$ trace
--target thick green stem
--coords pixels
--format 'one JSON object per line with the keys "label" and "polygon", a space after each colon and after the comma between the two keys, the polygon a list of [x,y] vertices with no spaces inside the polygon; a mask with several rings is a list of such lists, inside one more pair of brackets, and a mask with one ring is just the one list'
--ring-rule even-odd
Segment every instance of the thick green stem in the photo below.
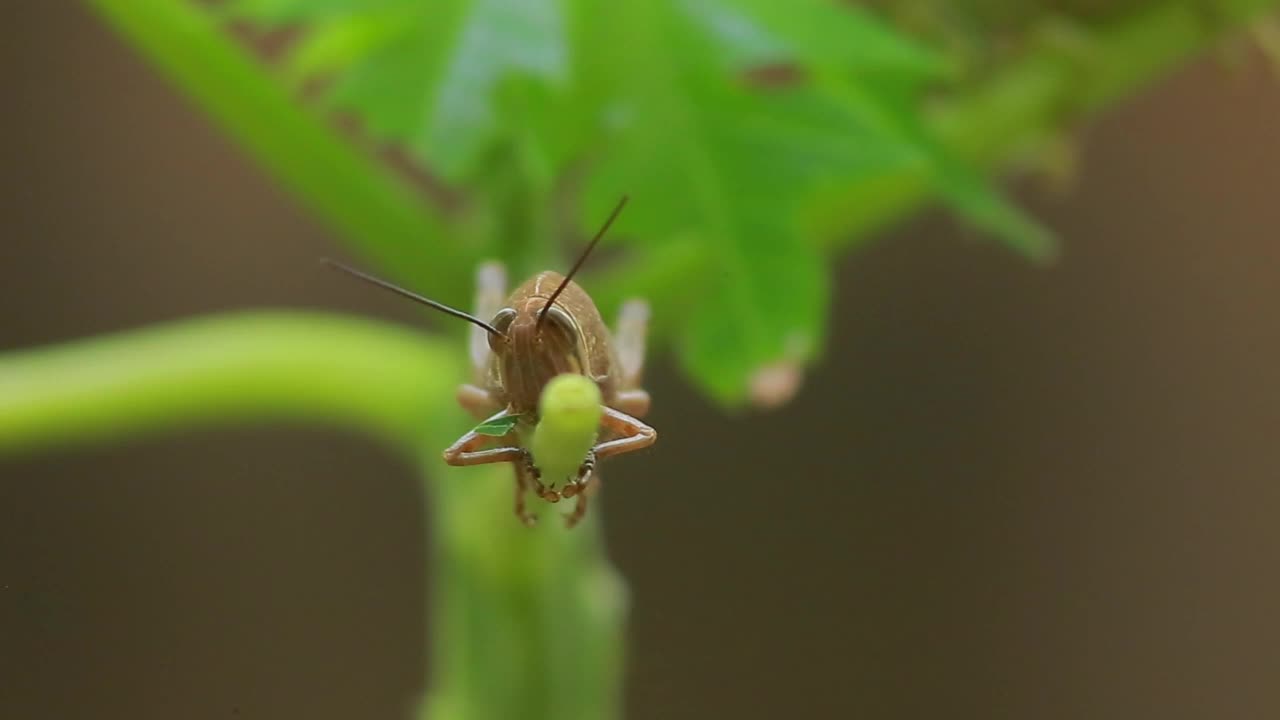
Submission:
{"label": "thick green stem", "polygon": [[415,443],[439,408],[450,403],[460,364],[454,344],[372,321],[316,313],[256,312],[204,318],[0,356],[0,451],[13,451],[67,443],[119,438],[181,426],[278,420],[345,425],[405,443]]}
{"label": "thick green stem", "polygon": [[[570,511],[576,499],[553,506],[531,496],[525,499],[540,518],[536,528],[527,528],[514,516],[514,471],[507,464],[445,470],[442,480],[431,485],[437,587],[432,618],[433,679],[422,716],[434,720],[521,719],[536,720],[606,720],[618,716],[624,646],[625,584],[606,559],[597,506],[576,529],[568,530],[559,516]],[[518,171],[498,168],[488,186],[496,189],[494,222],[517,240],[524,253],[507,253],[514,259],[532,262],[535,255],[550,255],[556,243],[546,216],[549,204],[538,187],[524,187]],[[470,423],[458,413],[453,432],[432,435],[423,461],[426,468],[439,466],[439,449],[453,442]]]}
{"label": "thick green stem", "polygon": [[[570,508],[529,500],[542,508],[537,528],[526,528],[513,516],[513,471],[504,466],[450,469],[431,485],[435,567],[431,627],[433,682],[421,716],[433,720],[471,720],[519,718],[530,720],[610,720],[619,710],[626,594],[622,579],[606,560],[597,509],[572,531],[565,528],[558,515]],[[440,461],[434,448],[425,453],[424,466],[433,469]]]}
{"label": "thick green stem", "polygon": [[543,505],[542,521],[536,529],[525,528],[512,513],[512,478],[509,466],[445,468],[439,450],[470,426],[452,401],[466,354],[459,344],[375,322],[325,314],[257,312],[204,318],[0,356],[0,454],[157,433],[176,427],[275,421],[346,426],[376,434],[420,456],[432,521],[434,564],[429,583],[434,605],[430,627],[434,678],[428,707],[433,720],[502,718],[606,720],[615,716],[619,700],[625,591],[621,580],[605,559],[597,511],[576,529],[566,530],[555,513],[569,508]]}

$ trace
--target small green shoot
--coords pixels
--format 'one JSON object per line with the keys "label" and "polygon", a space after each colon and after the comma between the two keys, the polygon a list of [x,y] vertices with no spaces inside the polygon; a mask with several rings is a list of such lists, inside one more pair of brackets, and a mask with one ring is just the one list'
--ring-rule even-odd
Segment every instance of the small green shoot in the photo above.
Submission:
{"label": "small green shoot", "polygon": [[565,373],[554,378],[546,385],[540,398],[540,419],[533,433],[531,448],[535,464],[541,469],[544,480],[554,482],[574,475],[595,443],[602,414],[602,397],[596,382],[582,375]]}

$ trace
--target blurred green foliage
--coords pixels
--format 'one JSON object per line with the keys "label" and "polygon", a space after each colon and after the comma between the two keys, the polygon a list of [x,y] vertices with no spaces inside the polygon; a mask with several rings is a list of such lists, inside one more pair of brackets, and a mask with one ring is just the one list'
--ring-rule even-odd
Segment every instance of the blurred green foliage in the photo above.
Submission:
{"label": "blurred green foliage", "polygon": [[[285,29],[292,35],[279,60],[280,76],[300,93],[311,87],[318,108],[354,117],[368,138],[402,148],[439,182],[459,192],[480,216],[517,218],[500,226],[517,235],[548,234],[525,244],[558,246],[600,218],[621,193],[635,198],[613,242],[628,245],[628,262],[643,263],[646,254],[669,255],[671,244],[691,245],[693,257],[681,279],[691,288],[677,331],[677,352],[691,375],[717,398],[731,402],[742,399],[750,372],[783,356],[810,355],[823,338],[830,282],[826,254],[803,222],[814,201],[889,174],[920,174],[952,207],[1020,250],[1039,258],[1051,250],[1046,234],[993,192],[979,171],[953,156],[918,116],[923,98],[953,73],[948,61],[868,13],[821,0],[781,4],[757,0],[616,2],[479,0],[424,3],[411,0],[232,0],[222,8],[227,18],[250,23],[255,30]],[[578,222],[566,229],[530,216],[566,195]],[[473,248],[477,255],[504,255],[504,239],[490,236]]]}
{"label": "blurred green foliage", "polygon": [[[622,193],[636,198],[609,242],[626,247],[624,256],[592,290],[607,314],[632,291],[654,301],[657,339],[669,338],[689,375],[713,396],[729,405],[744,400],[752,373],[773,363],[810,360],[819,352],[825,333],[832,252],[924,199],[937,198],[992,235],[1035,260],[1052,256],[1053,244],[1044,230],[993,190],[987,175],[1004,160],[1061,157],[1060,132],[1070,121],[1126,92],[1271,4],[1268,0],[1176,1],[1134,0],[1104,8],[1089,0],[1043,5],[990,0],[874,2],[875,11],[832,0],[622,0],[605,4],[580,0],[228,0],[203,5],[176,0],[90,0],[320,215],[387,273],[449,303],[467,304],[469,271],[483,258],[502,258],[518,276],[562,264],[574,245]],[[337,117],[347,118],[354,132],[337,131]],[[386,149],[405,162],[387,162]]]}
{"label": "blurred green foliage", "polygon": [[[87,0],[92,6],[369,264],[426,294],[457,306],[469,304],[472,271],[483,258],[503,259],[516,277],[564,263],[623,193],[634,199],[608,241],[622,251],[598,258],[584,283],[609,316],[629,293],[650,298],[657,340],[673,346],[688,374],[726,405],[743,401],[752,373],[771,362],[814,359],[824,342],[832,256],[923,202],[936,200],[1029,259],[1051,258],[1055,246],[1043,230],[992,188],[990,178],[1007,165],[1043,167],[1056,163],[1064,130],[1274,6],[1275,0],[966,1],[703,0]],[[507,468],[467,468],[465,477],[444,476],[438,451],[468,427],[449,395],[463,371],[463,344],[360,320],[301,314],[251,314],[208,319],[0,357],[0,452],[127,435],[198,423],[281,419],[342,424],[382,436],[422,462],[433,515],[433,686],[424,706],[432,718],[610,718],[619,708],[626,592],[603,553],[597,512],[571,533],[552,521],[531,532],[513,518]]]}
{"label": "blurred green foliage", "polygon": [[831,253],[922,201],[937,198],[973,224],[1034,260],[1052,257],[1054,246],[1046,232],[992,188],[988,176],[1005,160],[1061,157],[1059,132],[1073,119],[1119,96],[1268,2],[1133,2],[1102,12],[1090,4],[877,2],[878,12],[831,0],[625,0],[605,4],[580,0],[225,0],[204,8],[176,0],[94,1],[363,253],[394,277],[449,303],[467,304],[470,269],[487,257],[505,260],[516,276],[565,265],[575,246],[623,193],[635,199],[608,242],[626,249],[612,268],[600,260],[587,284],[608,316],[627,292],[653,300],[658,341],[669,340],[690,378],[724,404],[742,402],[753,372],[772,363],[814,359],[826,335]]}

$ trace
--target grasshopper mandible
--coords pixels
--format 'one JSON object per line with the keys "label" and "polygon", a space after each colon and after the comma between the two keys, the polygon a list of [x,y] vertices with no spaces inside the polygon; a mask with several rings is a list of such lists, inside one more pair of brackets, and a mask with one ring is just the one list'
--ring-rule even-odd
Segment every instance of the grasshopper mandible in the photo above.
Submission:
{"label": "grasshopper mandible", "polygon": [[[647,447],[656,441],[656,431],[640,420],[650,408],[650,395],[640,387],[649,309],[645,301],[626,301],[620,312],[616,335],[611,335],[591,297],[572,279],[628,201],[623,197],[566,276],[547,270],[529,279],[503,300],[507,280],[501,263],[484,263],[477,272],[476,316],[457,310],[331,260],[325,262],[360,279],[474,324],[469,347],[475,382],[458,387],[458,403],[486,425],[516,417],[508,432],[497,439],[497,447],[481,447],[496,438],[471,429],[442,453],[447,464],[458,466],[511,462],[515,471],[515,513],[527,526],[537,520],[526,508],[525,497],[529,490],[550,503],[577,496],[577,504],[565,522],[572,528],[586,513],[589,495],[600,482],[597,461]],[[597,383],[603,403],[599,435],[573,477],[544,479],[524,440],[538,423],[539,398],[550,379],[565,373],[582,374]]]}

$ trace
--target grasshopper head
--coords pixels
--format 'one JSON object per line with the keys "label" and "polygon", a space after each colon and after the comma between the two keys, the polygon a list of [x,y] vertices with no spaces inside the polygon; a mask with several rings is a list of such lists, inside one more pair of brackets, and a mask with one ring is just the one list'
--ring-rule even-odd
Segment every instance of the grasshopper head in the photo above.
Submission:
{"label": "grasshopper head", "polygon": [[[497,357],[503,385],[515,410],[522,412],[535,412],[543,387],[555,376],[566,373],[583,374],[587,366],[587,349],[581,328],[570,312],[557,303],[547,307],[548,297],[528,297],[513,307],[505,308],[496,314],[492,324],[502,335],[489,335],[490,346]],[[545,307],[545,315],[538,321]]]}
{"label": "grasshopper head", "polygon": [[[586,374],[589,366],[587,344],[582,327],[570,309],[556,300],[568,289],[574,288],[570,295],[583,294],[571,280],[626,204],[627,198],[623,196],[600,229],[588,244],[566,275],[550,272],[541,273],[532,282],[532,291],[525,295],[518,290],[512,306],[499,311],[494,318],[489,338],[490,346],[498,360],[502,383],[507,393],[511,409],[520,413],[537,413],[539,397],[545,385],[555,376],[563,373]],[[544,294],[544,281],[555,288],[549,295]]]}

